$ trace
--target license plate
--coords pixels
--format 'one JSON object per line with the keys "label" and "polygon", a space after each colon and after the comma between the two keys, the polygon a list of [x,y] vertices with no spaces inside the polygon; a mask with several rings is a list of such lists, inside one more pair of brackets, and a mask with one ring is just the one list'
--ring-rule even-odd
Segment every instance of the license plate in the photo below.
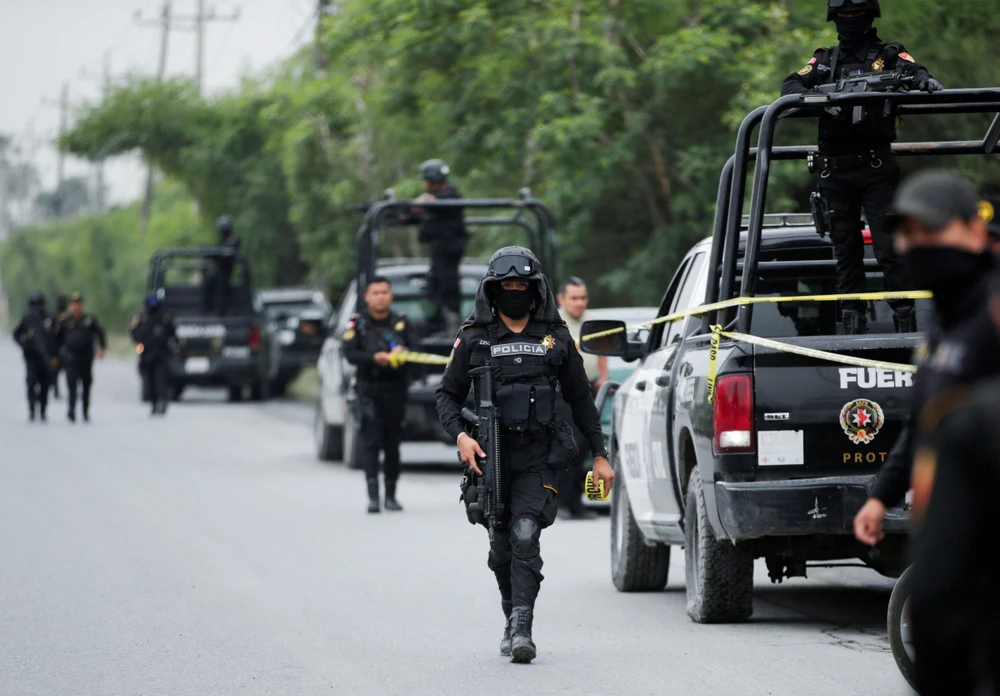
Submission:
{"label": "license plate", "polygon": [[210,360],[206,357],[194,357],[186,359],[184,368],[186,373],[193,374],[199,374],[208,373],[210,366]]}
{"label": "license plate", "polygon": [[222,358],[239,359],[250,358],[250,346],[227,346],[222,349]]}

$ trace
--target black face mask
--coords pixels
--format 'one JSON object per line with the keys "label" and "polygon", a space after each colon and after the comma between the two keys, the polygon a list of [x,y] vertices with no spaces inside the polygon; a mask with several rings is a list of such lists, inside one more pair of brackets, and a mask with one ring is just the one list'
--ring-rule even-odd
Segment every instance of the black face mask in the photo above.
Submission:
{"label": "black face mask", "polygon": [[495,301],[497,307],[502,314],[512,319],[521,319],[527,315],[531,310],[535,299],[534,294],[530,288],[526,291],[512,290],[506,290],[501,288],[496,292]]}
{"label": "black face mask", "polygon": [[985,255],[948,247],[916,247],[909,250],[903,258],[910,273],[913,284],[919,289],[932,291],[935,305],[939,313],[946,315],[952,310],[957,310],[962,306],[962,302],[970,287],[979,282],[984,262],[988,264]]}
{"label": "black face mask", "polygon": [[872,25],[872,17],[867,14],[854,17],[837,17],[835,21],[841,41],[845,43],[854,44],[859,43],[865,36]]}

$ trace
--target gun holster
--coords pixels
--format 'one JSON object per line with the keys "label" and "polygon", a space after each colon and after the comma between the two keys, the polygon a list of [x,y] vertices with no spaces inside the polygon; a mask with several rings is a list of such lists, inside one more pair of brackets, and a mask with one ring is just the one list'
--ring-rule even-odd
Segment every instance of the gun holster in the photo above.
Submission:
{"label": "gun holster", "polygon": [[569,469],[578,451],[578,445],[575,439],[572,426],[564,420],[554,419],[547,426],[550,432],[550,446],[547,463],[550,468],[556,471],[561,471]]}
{"label": "gun holster", "polygon": [[810,207],[816,229],[821,238],[828,236],[831,232],[832,226],[832,221],[828,201],[818,190],[810,195]]}

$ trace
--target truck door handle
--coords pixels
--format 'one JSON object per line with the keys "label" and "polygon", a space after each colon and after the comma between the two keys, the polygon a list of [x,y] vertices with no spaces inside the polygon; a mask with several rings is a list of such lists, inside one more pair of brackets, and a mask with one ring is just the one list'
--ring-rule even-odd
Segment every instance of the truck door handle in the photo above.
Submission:
{"label": "truck door handle", "polygon": [[643,381],[638,381],[635,385],[636,390],[641,391],[645,391],[647,386],[647,384],[646,380],[641,380]]}
{"label": "truck door handle", "polygon": [[668,387],[670,384],[670,371],[662,371],[657,377],[655,381],[658,387]]}

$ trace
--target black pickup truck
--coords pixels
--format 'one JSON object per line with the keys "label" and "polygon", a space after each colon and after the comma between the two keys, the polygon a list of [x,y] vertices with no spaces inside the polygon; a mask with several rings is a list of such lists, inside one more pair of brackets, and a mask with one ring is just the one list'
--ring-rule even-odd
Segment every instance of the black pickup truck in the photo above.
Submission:
{"label": "black pickup truck", "polygon": [[[279,349],[263,308],[253,291],[249,266],[240,252],[226,248],[207,247],[158,250],[150,260],[146,291],[160,296],[163,308],[173,316],[180,350],[170,361],[169,376],[173,398],[179,399],[186,386],[226,387],[230,401],[240,401],[247,390],[254,401],[269,398],[270,385],[277,376],[279,364]],[[222,288],[224,276],[229,281]]]}
{"label": "black pickup truck", "polygon": [[[845,336],[838,302],[796,301],[720,308],[654,327],[645,343],[629,343],[624,331],[582,345],[584,350],[642,361],[637,371],[616,390],[612,384],[597,399],[614,393],[610,451],[618,475],[612,493],[611,567],[614,584],[621,591],[656,591],[666,585],[671,545],[684,545],[688,615],[697,622],[744,621],[751,616],[754,561],[763,557],[772,581],[806,574],[808,564],[856,559],[892,578],[905,569],[906,512],[900,508],[887,511],[885,540],[872,549],[854,540],[851,521],[871,491],[876,473],[893,448],[909,403],[913,375],[877,365],[858,367],[723,338],[714,351],[711,327],[866,360],[910,364],[922,335],[894,333],[891,309],[884,300],[868,302],[869,333]],[[827,106],[889,108],[899,115],[1000,112],[1000,89],[920,93],[791,95],[751,112],[738,131],[736,152],[722,170],[713,236],[692,248],[669,284],[658,313],[662,317],[699,305],[731,300],[835,294],[835,256],[830,242],[817,233],[810,216],[764,215],[771,160],[807,160],[815,146],[774,146],[780,118],[813,118]],[[897,143],[892,147],[899,156],[994,154],[1000,135],[1000,114],[980,141]],[[868,293],[883,290],[883,279],[868,243],[865,261]],[[917,300],[918,332],[928,329],[932,320],[928,300]],[[583,335],[625,326],[620,322],[587,322]],[[755,161],[749,215],[742,216],[751,162]],[[713,401],[707,397],[712,356],[718,369]],[[757,148],[751,148],[751,134],[760,126]]]}

